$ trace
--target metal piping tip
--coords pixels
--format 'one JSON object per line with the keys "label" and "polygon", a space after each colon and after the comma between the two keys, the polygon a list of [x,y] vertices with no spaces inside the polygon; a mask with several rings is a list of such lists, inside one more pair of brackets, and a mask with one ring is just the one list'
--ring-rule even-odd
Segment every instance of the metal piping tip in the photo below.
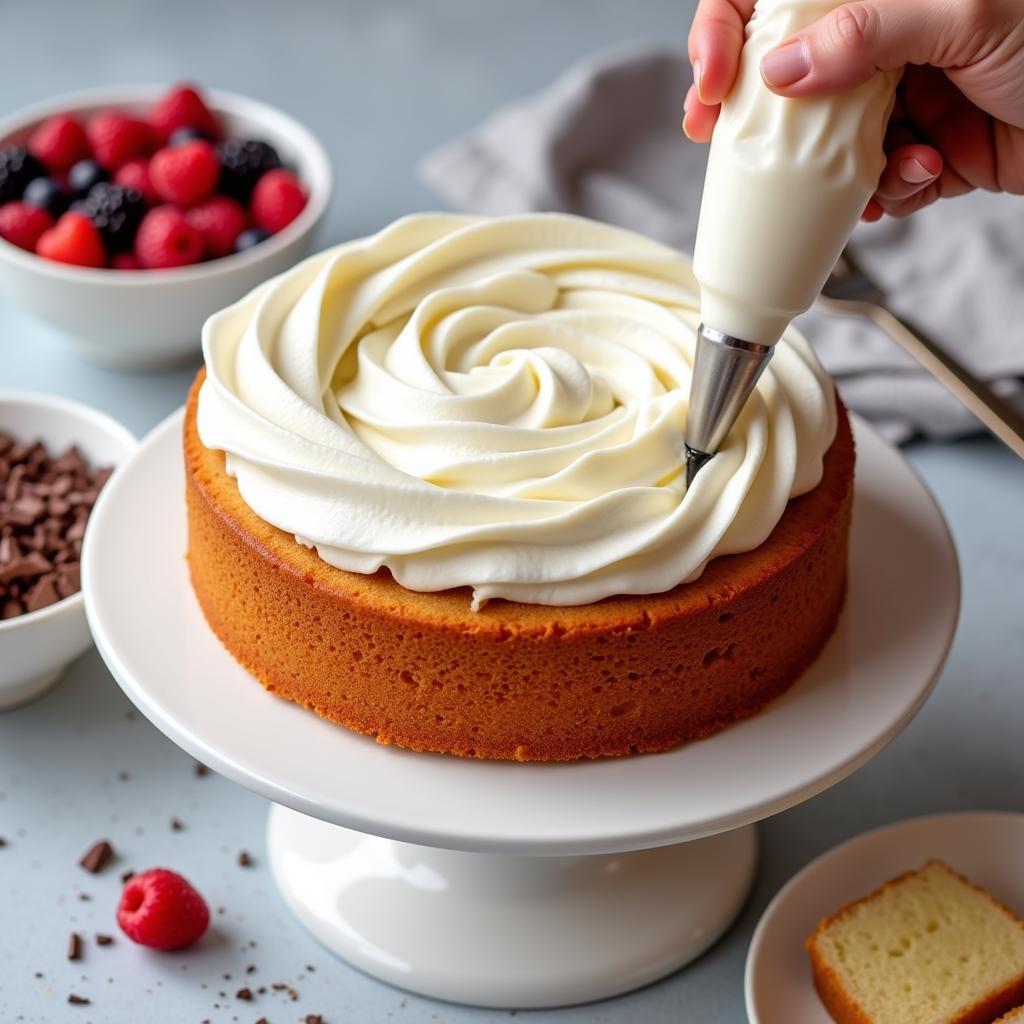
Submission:
{"label": "metal piping tip", "polygon": [[685,445],[686,461],[686,484],[688,489],[691,486],[695,477],[700,470],[713,456],[711,453],[703,452],[692,448]]}

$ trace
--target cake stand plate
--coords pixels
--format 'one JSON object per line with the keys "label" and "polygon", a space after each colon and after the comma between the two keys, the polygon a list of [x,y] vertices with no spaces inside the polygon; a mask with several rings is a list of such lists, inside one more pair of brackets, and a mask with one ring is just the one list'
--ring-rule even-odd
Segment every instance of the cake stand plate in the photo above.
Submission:
{"label": "cake stand plate", "polygon": [[804,942],[825,915],[878,889],[885,881],[937,858],[982,886],[1017,913],[1024,911],[1024,875],[1019,867],[1024,859],[1024,813],[960,812],[911,819],[860,835],[826,852],[794,876],[768,905],[755,931],[748,954],[745,983],[746,1006],[750,1024],[831,1024],[831,1018],[815,992]]}
{"label": "cake stand plate", "polygon": [[150,720],[193,756],[279,805],[271,814],[268,851],[276,882],[299,917],[326,946],[371,974],[429,996],[493,1006],[550,1006],[609,996],[660,977],[698,955],[729,925],[748,891],[755,863],[753,823],[819,793],[865,763],[906,725],[929,694],[951,643],[958,612],[959,580],[953,543],[933,499],[900,455],[860,421],[855,426],[859,455],[847,607],[825,651],[797,684],[760,714],[709,738],[663,754],[566,764],[481,762],[383,747],[266,693],[227,653],[205,623],[188,581],[180,411],[155,429],[102,493],[91,518],[83,555],[83,589],[96,644],[120,686]]}

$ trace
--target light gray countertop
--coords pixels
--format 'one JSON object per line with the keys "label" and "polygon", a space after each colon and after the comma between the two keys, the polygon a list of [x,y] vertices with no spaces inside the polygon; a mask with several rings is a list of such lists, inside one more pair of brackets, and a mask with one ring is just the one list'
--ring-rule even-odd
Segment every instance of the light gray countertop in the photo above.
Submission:
{"label": "light gray countertop", "polygon": [[[482,1022],[506,1020],[510,1015],[434,1003],[390,989],[333,960],[303,931],[276,894],[262,854],[267,802],[214,775],[196,777],[192,761],[132,710],[93,651],[78,660],[59,687],[34,705],[0,717],[0,919],[0,1021],[183,1024],[199,1021],[284,1024],[320,1012],[326,1022]],[[364,2],[331,0],[272,5],[254,2],[68,3],[9,0],[4,5],[6,71],[0,114],[65,90],[118,81],[160,81],[186,77],[264,98],[300,116],[326,141],[335,164],[338,190],[322,241],[335,241],[377,228],[401,213],[436,205],[414,176],[414,161],[435,143],[469,127],[497,105],[542,86],[577,56],[635,37],[684,42],[691,9],[689,0],[612,5],[583,0]],[[517,1014],[520,1020],[571,1022],[743,1022],[742,972],[749,936],[765,904],[788,877],[817,854],[855,833],[909,816],[955,809],[1024,809],[1024,628],[1023,465],[993,442],[980,438],[955,444],[916,446],[907,452],[949,518],[963,564],[963,611],[958,635],[937,691],[911,726],[867,767],[820,796],[762,825],[763,856],[753,898],[732,931],[700,961],[658,985],[606,1003],[560,1011]],[[195,367],[159,374],[118,375],[74,360],[47,330],[7,303],[0,305],[0,387],[42,390],[78,398],[108,411],[141,435],[181,403]],[[120,937],[107,949],[89,942],[82,962],[65,959],[68,931],[118,933],[113,918],[121,869],[170,866],[190,877],[216,909],[213,932],[195,951],[153,956]],[[89,843],[105,835],[121,855],[117,868],[93,877],[76,865]],[[235,999],[235,990],[275,982],[295,986],[299,1000],[271,991],[248,1004]],[[66,1005],[72,991],[92,998],[88,1008]],[[236,854],[252,852],[253,867],[239,868]]]}

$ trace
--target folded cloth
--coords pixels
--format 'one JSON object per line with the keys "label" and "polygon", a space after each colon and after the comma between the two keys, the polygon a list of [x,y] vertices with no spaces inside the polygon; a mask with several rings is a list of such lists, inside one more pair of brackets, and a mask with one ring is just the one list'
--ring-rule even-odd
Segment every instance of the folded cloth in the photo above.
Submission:
{"label": "folded cloth", "polygon": [[[692,253],[706,160],[706,147],[688,142],[680,130],[683,97],[692,80],[688,60],[676,51],[632,45],[580,62],[538,95],[499,110],[469,134],[441,146],[422,161],[420,175],[447,202],[459,209],[488,215],[538,210],[564,210],[629,227]],[[980,377],[998,382],[998,389],[1020,401],[1024,393],[1024,198],[978,192],[930,207],[907,219],[858,225],[852,244],[861,265],[886,289],[889,307],[919,325]],[[919,435],[947,439],[981,429],[976,419],[876,326],[860,318],[827,316],[815,308],[797,321],[836,380],[844,400],[897,443]]]}

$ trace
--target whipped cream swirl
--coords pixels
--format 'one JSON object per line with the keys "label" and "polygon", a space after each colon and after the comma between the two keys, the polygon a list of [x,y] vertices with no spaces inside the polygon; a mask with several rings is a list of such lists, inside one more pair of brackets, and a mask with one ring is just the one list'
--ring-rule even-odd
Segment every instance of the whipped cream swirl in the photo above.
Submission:
{"label": "whipped cream swirl", "polygon": [[208,320],[202,337],[208,376],[199,397],[198,431],[205,446],[224,451],[243,498],[255,513],[341,569],[367,574],[386,567],[400,584],[416,592],[472,587],[474,609],[493,597],[545,605],[587,604],[615,594],[658,594],[697,577],[711,558],[760,546],[778,522],[789,499],[816,486],[837,423],[832,385],[805,341],[790,329],[721,451],[686,489],[681,451],[700,295],[687,257],[639,235],[584,219],[554,214],[485,218],[434,214],[406,217],[372,237],[340,245],[308,259]]}

